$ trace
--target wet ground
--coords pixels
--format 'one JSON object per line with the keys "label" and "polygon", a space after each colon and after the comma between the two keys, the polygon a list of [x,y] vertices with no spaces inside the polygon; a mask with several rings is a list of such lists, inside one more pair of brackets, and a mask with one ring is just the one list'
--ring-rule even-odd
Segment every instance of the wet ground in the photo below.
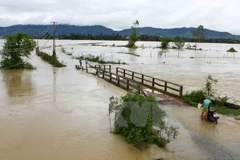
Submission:
{"label": "wet ground", "polygon": [[[201,121],[199,117],[200,111],[196,108],[185,106],[161,106],[166,110],[168,123],[178,127],[180,133],[177,139],[169,144],[166,150],[153,146],[146,150],[140,151],[127,144],[118,136],[109,133],[109,122],[107,113],[108,107],[109,97],[114,96],[118,96],[126,92],[94,76],[81,71],[75,70],[74,66],[77,61],[62,53],[60,55],[60,48],[58,48],[58,55],[59,59],[67,63],[68,67],[57,69],[52,67],[33,54],[31,61],[38,69],[33,71],[20,70],[0,71],[0,136],[1,140],[0,147],[0,160],[16,160],[20,159],[37,160],[64,160],[68,159],[73,160],[95,159],[118,160],[126,159],[137,160],[148,160],[160,158],[164,158],[172,160],[179,159],[214,159],[219,160],[239,159],[240,137],[239,133],[240,129],[240,121],[237,121],[230,117],[221,116],[218,124]],[[219,80],[219,88],[223,90],[227,87],[231,88],[231,85],[238,82],[240,76],[238,71],[239,59],[223,59],[218,63],[214,63],[201,67],[200,74],[198,68],[201,63],[198,61],[191,61],[187,58],[181,58],[176,63],[176,58],[172,57],[164,59],[159,59],[153,58],[153,64],[149,64],[150,57],[133,57],[129,55],[125,56],[121,59],[134,63],[124,67],[159,77],[168,78],[175,82],[186,84],[189,90],[194,89],[204,84],[204,79],[203,75],[207,75],[209,71],[215,75]],[[233,95],[239,92],[239,86],[228,92]],[[220,66],[230,67],[230,69],[214,70]],[[73,47],[73,42],[64,42],[69,45]],[[90,48],[88,52],[99,49],[97,48]],[[210,59],[202,59],[204,63]],[[67,44],[66,48],[72,49]],[[195,81],[199,78],[202,81]],[[165,64],[161,63],[166,60]],[[75,46],[73,50],[77,50]],[[82,50],[81,46],[78,50]]]}

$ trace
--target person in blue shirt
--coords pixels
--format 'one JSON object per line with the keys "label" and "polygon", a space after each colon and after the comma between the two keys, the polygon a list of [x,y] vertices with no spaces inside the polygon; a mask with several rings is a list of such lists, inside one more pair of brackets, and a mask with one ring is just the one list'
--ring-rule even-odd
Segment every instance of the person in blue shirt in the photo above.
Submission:
{"label": "person in blue shirt", "polygon": [[203,102],[202,106],[201,109],[202,107],[201,112],[201,120],[206,119],[207,121],[207,117],[210,103],[212,103],[207,97]]}
{"label": "person in blue shirt", "polygon": [[90,63],[88,63],[88,59],[85,60],[85,64],[86,66]]}

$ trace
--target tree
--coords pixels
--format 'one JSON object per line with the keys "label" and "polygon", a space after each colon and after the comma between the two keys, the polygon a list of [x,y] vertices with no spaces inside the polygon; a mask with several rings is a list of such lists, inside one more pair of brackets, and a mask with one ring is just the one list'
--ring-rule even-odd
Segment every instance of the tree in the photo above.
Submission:
{"label": "tree", "polygon": [[205,39],[204,38],[204,26],[203,25],[199,25],[197,29],[192,32],[193,39],[194,37],[197,41]]}
{"label": "tree", "polygon": [[[204,26],[203,25],[199,25],[197,29],[192,32],[192,34],[193,38],[197,41],[195,42],[203,41],[204,39]],[[197,47],[197,43],[196,44],[196,49]]]}
{"label": "tree", "polygon": [[176,37],[174,38],[174,42],[175,46],[179,49],[182,49],[185,43],[184,39],[180,37]]}
{"label": "tree", "polygon": [[138,39],[137,34],[137,30],[136,29],[139,24],[139,22],[137,19],[135,23],[134,22],[132,28],[131,26],[132,31],[129,37],[128,43],[127,47],[130,48],[136,48],[135,44]]}
{"label": "tree", "polygon": [[160,39],[161,43],[161,48],[165,49],[168,48],[169,42],[171,42],[172,39],[169,37],[163,37]]}
{"label": "tree", "polygon": [[10,35],[4,36],[5,40],[6,40],[2,51],[0,53],[2,60],[0,63],[1,68],[6,69],[21,69],[25,68],[29,69],[33,69],[33,66],[29,63],[25,62],[23,59],[24,57],[29,58],[30,54],[31,56],[31,51],[33,51],[36,45],[36,42],[28,38],[30,37],[26,34],[27,33],[22,32],[17,32],[17,33]]}

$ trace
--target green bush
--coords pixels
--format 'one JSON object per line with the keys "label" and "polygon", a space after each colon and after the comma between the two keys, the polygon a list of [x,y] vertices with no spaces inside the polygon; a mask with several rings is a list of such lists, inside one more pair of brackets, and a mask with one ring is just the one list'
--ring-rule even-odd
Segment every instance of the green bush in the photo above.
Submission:
{"label": "green bush", "polygon": [[240,109],[237,110],[228,108],[224,106],[221,106],[215,105],[211,107],[219,113],[219,114],[223,114],[231,116],[236,116],[240,115]]}
{"label": "green bush", "polygon": [[42,51],[39,55],[41,56],[41,58],[51,64],[52,66],[57,67],[64,67],[67,66],[59,62],[56,56],[52,55],[52,56],[47,54],[43,52]]}
{"label": "green bush", "polygon": [[186,93],[186,94],[182,96],[182,100],[187,103],[193,106],[197,106],[198,103],[202,103],[205,98],[205,94],[203,90],[195,90],[197,91],[193,91],[189,93]]}
{"label": "green bush", "polygon": [[145,97],[137,93],[133,94],[127,94],[122,96],[121,98],[113,97],[110,98],[109,109],[109,114],[114,113],[115,117],[113,133],[122,135],[127,143],[132,144],[138,148],[145,148],[149,144],[155,144],[161,147],[163,147],[172,140],[175,139],[178,134],[178,130],[175,128],[167,125],[165,121],[164,122],[165,113],[158,105],[155,97],[149,96],[150,97]]}
{"label": "green bush", "polygon": [[15,60],[9,59],[5,59],[5,60],[0,62],[0,66],[1,66],[0,68],[5,69],[36,69],[36,67],[35,67],[31,64],[22,60],[17,63],[16,64]]}
{"label": "green bush", "polygon": [[0,62],[0,68],[5,69],[35,69],[33,66],[25,61],[24,62],[24,58],[31,58],[31,51],[33,51],[36,45],[36,43],[35,41],[30,39],[30,38],[26,33],[22,32],[17,32],[11,35],[7,35],[3,37],[5,40],[5,41],[2,52],[1,50],[0,53],[0,57],[1,55]]}
{"label": "green bush", "polygon": [[163,49],[167,49],[169,44],[170,41],[171,43],[172,39],[171,37],[163,37],[160,39],[161,43],[161,48]]}
{"label": "green bush", "polygon": [[215,80],[211,75],[208,75],[207,79],[206,77],[206,83],[204,88],[202,89],[204,90],[198,90],[187,93],[181,97],[183,101],[193,106],[197,106],[198,103],[202,103],[206,96],[207,97],[212,101],[211,107],[215,109],[218,113],[223,114],[229,115],[233,115],[235,116],[240,115],[240,109],[231,109],[226,107],[226,104],[227,102],[230,98],[226,96],[220,97],[222,96],[216,95],[216,91],[213,87],[217,82],[216,78]]}
{"label": "green bush", "polygon": [[213,105],[221,106],[225,106],[228,99],[229,101],[230,98],[226,96],[222,97],[218,96],[217,97],[213,97],[215,98],[211,100]]}

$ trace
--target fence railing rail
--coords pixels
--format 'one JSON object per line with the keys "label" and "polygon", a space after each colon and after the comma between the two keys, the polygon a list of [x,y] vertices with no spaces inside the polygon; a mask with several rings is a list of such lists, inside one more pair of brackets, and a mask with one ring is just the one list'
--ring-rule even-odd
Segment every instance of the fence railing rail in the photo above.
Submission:
{"label": "fence railing rail", "polygon": [[116,70],[116,74],[125,78],[133,80],[148,88],[152,89],[153,92],[156,91],[162,92],[174,95],[181,97],[183,93],[183,86],[175,83],[157,78],[146,75],[123,68],[117,67]]}

